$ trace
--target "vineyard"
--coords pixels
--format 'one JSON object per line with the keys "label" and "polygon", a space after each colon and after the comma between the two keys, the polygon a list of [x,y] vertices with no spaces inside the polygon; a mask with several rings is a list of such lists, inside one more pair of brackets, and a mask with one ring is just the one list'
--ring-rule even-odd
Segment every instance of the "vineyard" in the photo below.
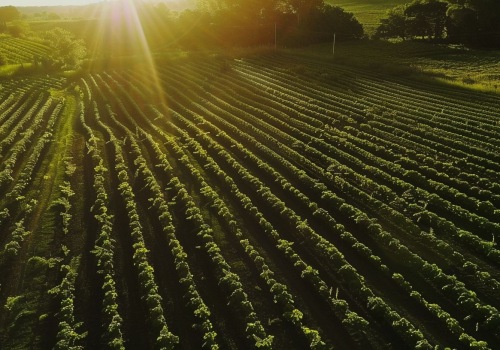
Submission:
{"label": "vineyard", "polygon": [[337,65],[320,56],[280,52],[233,59],[211,56],[181,58],[159,64],[154,71],[141,66],[89,73],[71,80],[49,76],[2,81],[0,95],[0,349],[447,349],[500,349],[500,193],[500,100],[499,96],[403,78],[383,78],[372,72]]}
{"label": "vineyard", "polygon": [[0,54],[6,58],[7,62],[3,63],[13,64],[22,63],[33,62],[35,57],[43,57],[48,54],[49,48],[43,44],[36,41],[30,39],[26,39],[9,37],[0,37]]}

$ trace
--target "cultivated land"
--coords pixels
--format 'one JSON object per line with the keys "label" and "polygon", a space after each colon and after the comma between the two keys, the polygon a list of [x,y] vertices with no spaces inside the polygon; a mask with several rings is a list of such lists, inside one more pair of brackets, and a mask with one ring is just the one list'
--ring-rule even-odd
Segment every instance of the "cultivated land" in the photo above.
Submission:
{"label": "cultivated land", "polygon": [[388,0],[365,0],[361,1],[345,0],[329,0],[327,2],[333,5],[341,7],[347,11],[353,13],[358,20],[363,26],[366,34],[370,36],[374,34],[379,24],[381,18],[386,18],[386,11],[398,5],[402,5],[408,3],[408,1],[404,0],[386,1]]}
{"label": "cultivated land", "polygon": [[[354,41],[337,43],[335,51],[335,60],[337,64],[357,67],[381,77],[388,76],[430,81],[459,86],[471,90],[500,93],[500,50],[477,50],[466,48],[462,46],[432,44],[428,42],[397,42],[393,43],[385,41]],[[307,48],[303,51],[308,55],[312,54],[324,56],[332,50],[331,45],[321,45],[313,48]]]}
{"label": "cultivated land", "polygon": [[219,348],[224,349],[274,348],[279,349],[399,349],[420,348],[495,349],[500,347],[500,252],[497,246],[500,230],[500,96],[412,77],[407,71],[394,70],[392,76],[360,63],[352,67],[313,50],[262,52],[238,57],[195,54],[182,58],[158,60],[155,71],[139,62],[69,78],[46,76],[3,80],[0,92],[0,301],[0,348],[11,349],[67,348],[76,344],[86,348],[181,349]]}
{"label": "cultivated land", "polygon": [[0,36],[0,55],[7,57],[7,64],[31,62],[35,56],[43,56],[48,52],[49,48],[44,45],[33,40],[20,38],[16,38],[9,36]]}

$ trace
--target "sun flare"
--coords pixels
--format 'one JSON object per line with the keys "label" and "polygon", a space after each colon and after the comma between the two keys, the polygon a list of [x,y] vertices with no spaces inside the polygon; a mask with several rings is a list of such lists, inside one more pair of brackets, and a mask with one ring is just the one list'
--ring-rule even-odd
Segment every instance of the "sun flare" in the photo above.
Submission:
{"label": "sun flare", "polygon": [[97,18],[97,27],[91,27],[86,29],[92,33],[91,61],[96,62],[104,62],[105,65],[113,65],[127,57],[134,59],[134,68],[138,69],[139,67],[144,70],[147,75],[153,78],[150,82],[155,95],[155,99],[165,103],[163,88],[159,78],[153,54],[145,32],[144,26],[154,21],[154,18],[150,18],[148,12],[144,11],[140,12],[138,2],[133,0],[119,0],[105,3],[100,6],[95,8],[93,17]]}

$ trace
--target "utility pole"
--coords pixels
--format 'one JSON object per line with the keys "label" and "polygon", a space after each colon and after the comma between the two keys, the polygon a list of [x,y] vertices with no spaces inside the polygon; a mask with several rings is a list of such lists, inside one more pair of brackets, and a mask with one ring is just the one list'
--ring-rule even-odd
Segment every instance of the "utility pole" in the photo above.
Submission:
{"label": "utility pole", "polygon": [[275,21],[274,32],[274,48],[276,52],[277,49],[277,25]]}
{"label": "utility pole", "polygon": [[335,51],[336,37],[336,33],[334,33],[333,40],[332,56],[334,57]]}

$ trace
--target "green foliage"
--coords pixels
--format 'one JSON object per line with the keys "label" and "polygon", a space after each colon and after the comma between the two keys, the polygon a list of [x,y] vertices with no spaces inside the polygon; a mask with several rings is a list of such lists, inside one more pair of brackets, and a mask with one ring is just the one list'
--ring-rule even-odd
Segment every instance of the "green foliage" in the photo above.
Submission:
{"label": "green foliage", "polygon": [[23,301],[23,296],[10,296],[8,297],[7,298],[6,303],[4,306],[4,308],[8,311],[13,311],[20,306],[17,305]]}
{"label": "green foliage", "polygon": [[363,28],[353,15],[336,6],[329,5],[322,0],[289,0],[281,2],[267,1],[252,2],[245,0],[236,0],[229,2],[224,2],[217,5],[210,2],[202,8],[206,10],[186,11],[180,15],[177,24],[178,30],[184,34],[179,42],[182,45],[211,44],[229,46],[274,45],[276,40],[277,45],[296,46],[307,45],[319,42],[331,41],[335,32],[338,40],[361,39],[364,35]]}
{"label": "green foliage", "polygon": [[87,51],[84,43],[82,39],[76,39],[72,33],[62,28],[57,27],[48,31],[43,34],[43,38],[46,45],[50,47],[51,49],[48,55],[44,60],[45,65],[58,69],[76,69],[80,67],[87,54]]}
{"label": "green foliage", "polygon": [[398,6],[388,11],[386,19],[381,19],[381,23],[376,32],[375,38],[386,38],[397,37],[403,39],[420,37],[425,38],[442,39],[445,32],[447,3],[441,0],[416,0],[403,6]]}
{"label": "green foliage", "polygon": [[467,44],[473,46],[500,47],[500,2],[492,0],[446,0],[450,3],[447,14],[448,18],[448,23],[447,28],[449,39],[453,42],[458,42]]}
{"label": "green foliage", "polygon": [[481,0],[415,0],[405,5],[396,7],[387,12],[387,18],[381,20],[375,35],[376,38],[389,38],[398,37],[404,40],[408,38],[420,38],[445,39],[450,42],[477,46],[500,47],[500,5],[499,1]]}
{"label": "green foliage", "polygon": [[0,66],[3,66],[8,64],[8,58],[6,54],[4,53],[0,53]]}
{"label": "green foliage", "polygon": [[14,21],[8,28],[9,33],[14,37],[19,38],[28,36],[30,32],[30,25],[25,21]]}
{"label": "green foliage", "polygon": [[353,14],[348,12],[337,6],[324,5],[311,10],[305,21],[306,23],[305,28],[314,32],[322,32],[330,34],[326,40],[331,39],[333,33],[337,34],[337,39],[362,39],[364,36],[363,28]]}
{"label": "green foliage", "polygon": [[13,6],[3,6],[5,7],[0,7],[0,32],[5,31],[7,28],[7,22],[9,22],[17,19],[21,16],[17,8]]}
{"label": "green foliage", "polygon": [[[498,294],[494,253],[498,214],[497,153],[498,119],[497,97],[475,95],[480,101],[461,101],[465,94],[401,78],[397,80],[333,64],[322,57],[284,50],[277,54],[230,61],[231,73],[220,75],[220,61],[208,59],[158,69],[158,78],[168,95],[165,106],[148,106],[146,82],[150,77],[134,70],[89,74],[67,90],[80,96],[78,133],[75,137],[75,165],[86,167],[75,173],[75,179],[55,182],[51,187],[56,199],[50,209],[55,223],[60,223],[59,213],[69,214],[61,222],[67,227],[76,208],[94,206],[84,217],[79,212],[72,227],[82,224],[92,230],[90,235],[60,235],[61,225],[56,225],[54,243],[70,245],[52,248],[49,255],[37,244],[41,234],[36,221],[29,221],[35,232],[11,265],[17,269],[27,260],[29,271],[22,276],[25,290],[35,284],[55,297],[49,308],[23,305],[33,297],[7,300],[4,332],[10,323],[38,336],[51,324],[52,346],[57,349],[80,349],[85,343],[85,329],[75,316],[84,316],[102,306],[98,324],[87,327],[101,335],[100,345],[123,350],[136,320],[130,318],[135,312],[120,313],[130,300],[137,300],[146,342],[157,348],[174,348],[191,343],[215,350],[218,346],[216,330],[220,331],[221,348],[232,342],[235,334],[243,348],[281,348],[283,336],[291,335],[304,348],[323,349],[352,340],[353,348],[385,348],[389,339],[397,340],[398,348],[430,349],[450,345],[477,348],[496,347],[495,334],[500,322],[494,297]],[[9,114],[12,128],[3,128],[2,141],[14,130],[19,139],[33,137],[24,126],[14,129],[24,117]],[[25,125],[41,114],[44,103],[28,96],[24,115],[30,113]],[[73,174],[75,166],[57,159],[60,176]],[[85,301],[93,297],[86,288],[88,281],[100,297],[87,312]],[[12,94],[0,107],[3,111],[24,101]],[[331,319],[345,337],[342,341],[328,333]],[[58,265],[52,254],[64,255],[65,262],[59,273],[48,268]],[[169,331],[183,326],[181,337],[194,335],[197,339],[179,339]],[[36,309],[35,319],[33,328],[22,318]],[[76,250],[85,260],[81,267],[71,259]],[[31,196],[20,189],[15,195],[28,204]],[[214,298],[222,297],[221,308],[210,310]],[[12,224],[25,211],[12,208]],[[210,295],[210,305],[205,304],[198,290]],[[5,159],[16,150],[5,143]],[[49,202],[39,197],[37,209]],[[25,291],[10,289],[5,297]],[[226,320],[235,321],[226,333]],[[120,280],[125,275],[136,287]],[[270,314],[269,331],[263,322]],[[482,102],[495,101],[483,109]],[[47,103],[49,113],[56,107]],[[2,243],[11,237],[9,230]]]}
{"label": "green foliage", "polygon": [[25,237],[29,235],[30,231],[25,230],[24,224],[24,220],[19,220],[15,225],[15,229],[12,231],[11,238],[4,246],[4,253],[7,258],[12,258],[18,255],[21,248],[21,245],[25,239]]}

